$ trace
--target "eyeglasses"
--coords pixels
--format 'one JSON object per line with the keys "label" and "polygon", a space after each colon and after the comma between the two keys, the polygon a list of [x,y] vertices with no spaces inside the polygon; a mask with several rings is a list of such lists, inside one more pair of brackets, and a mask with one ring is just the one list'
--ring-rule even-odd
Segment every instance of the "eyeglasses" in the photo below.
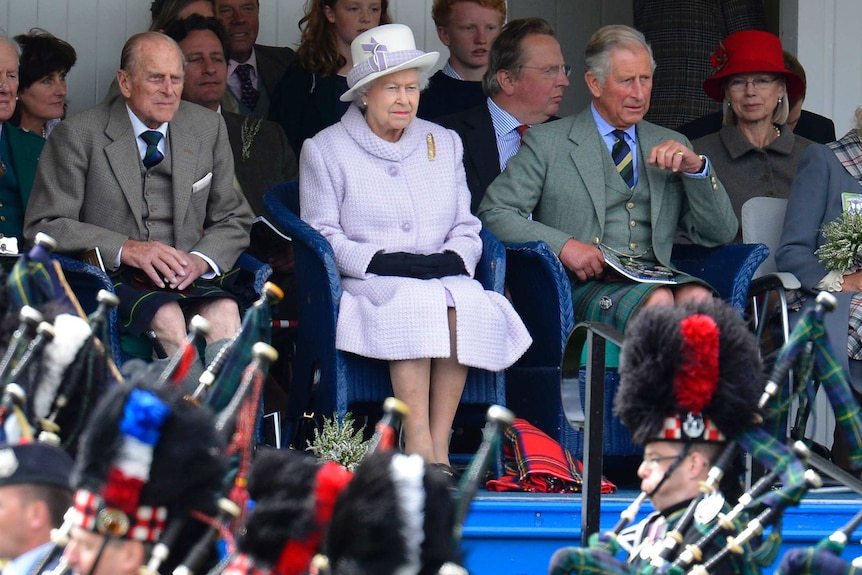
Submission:
{"label": "eyeglasses", "polygon": [[734,92],[744,92],[749,84],[753,85],[754,89],[760,91],[765,90],[771,86],[775,82],[776,78],[771,76],[759,76],[751,78],[737,78],[730,80],[728,85],[730,90]]}
{"label": "eyeglasses", "polygon": [[539,67],[520,65],[518,67],[519,69],[523,68],[537,70],[543,76],[547,78],[555,78],[560,74],[561,70],[565,76],[569,77],[572,70],[572,66],[567,64],[553,66]]}
{"label": "eyeglasses", "polygon": [[659,465],[662,461],[679,458],[679,454],[675,455],[644,457],[643,462],[647,464],[651,468],[655,470],[659,470]]}

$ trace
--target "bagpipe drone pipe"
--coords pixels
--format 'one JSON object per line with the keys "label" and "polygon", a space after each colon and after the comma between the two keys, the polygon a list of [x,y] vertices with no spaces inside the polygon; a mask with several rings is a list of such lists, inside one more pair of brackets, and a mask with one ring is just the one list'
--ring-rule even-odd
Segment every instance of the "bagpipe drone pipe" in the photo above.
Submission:
{"label": "bagpipe drone pipe", "polygon": [[98,307],[89,317],[84,314],[59,265],[50,255],[57,245],[51,237],[41,233],[36,236],[34,247],[19,257],[6,280],[5,300],[8,305],[4,327],[18,323],[11,333],[0,363],[0,441],[13,442],[35,436],[58,445],[74,456],[78,439],[97,398],[116,382],[122,379],[113,362],[108,348],[103,344],[108,315],[118,303],[116,296],[106,291],[98,293]]}
{"label": "bagpipe drone pipe", "polygon": [[[224,346],[200,377],[198,387],[185,399],[192,404],[215,413],[215,428],[227,443],[226,455],[230,471],[225,478],[223,492],[217,503],[219,514],[212,518],[194,512],[191,518],[209,526],[185,551],[173,572],[177,575],[193,575],[211,567],[216,540],[222,540],[227,558],[234,553],[235,535],[241,527],[249,500],[247,488],[248,477],[256,442],[256,431],[260,415],[264,382],[271,365],[279,355],[269,344],[271,334],[272,308],[282,297],[282,291],[274,284],[266,283],[260,298],[246,311],[240,330]],[[207,327],[199,322],[198,329],[190,330],[190,336],[168,363],[162,378],[178,386],[186,376],[189,363],[196,360],[196,340]],[[147,565],[146,573],[155,575],[171,554],[171,549],[184,531],[182,518],[166,529],[164,537],[154,548]]]}
{"label": "bagpipe drone pipe", "polygon": [[[862,427],[858,405],[829,345],[823,323],[824,314],[834,309],[834,297],[820,293],[813,308],[806,311],[778,356],[769,376],[758,406],[762,424],[733,438],[701,487],[702,492],[669,528],[663,542],[653,547],[646,559],[635,566],[620,556],[621,548],[618,536],[637,513],[636,504],[626,510],[614,529],[593,536],[588,547],[560,549],[553,557],[549,572],[554,575],[575,573],[642,574],[648,575],[665,573],[702,575],[715,572],[728,561],[737,561],[733,571],[749,572],[775,563],[781,539],[781,520],[785,509],[799,503],[809,490],[822,485],[818,470],[840,480],[844,479],[831,463],[812,453],[803,439],[789,446],[784,443],[785,432],[777,429],[777,421],[783,421],[795,397],[812,396],[817,386],[822,386],[836,413],[836,420],[851,449],[851,461],[860,461],[862,454],[859,443]],[[735,503],[726,505],[708,527],[691,528],[691,517],[701,500],[713,492],[723,472],[719,467],[736,448],[745,451],[768,472],[756,482]],[[782,573],[817,572],[822,565],[832,564],[842,536],[837,535],[813,549],[798,549],[790,552],[780,567]],[[853,532],[862,519],[857,517],[842,530]],[[635,503],[639,504],[649,495],[643,493]],[[811,570],[794,572],[800,565]],[[792,371],[792,386],[786,383]],[[851,563],[844,562],[846,568],[855,569]]]}
{"label": "bagpipe drone pipe", "polygon": [[[186,406],[177,412],[212,421],[210,434],[220,437],[225,446],[219,453],[224,462],[222,468],[229,471],[220,480],[221,487],[206,506],[197,507],[175,517],[169,517],[164,529],[149,549],[149,554],[140,570],[142,574],[172,573],[198,573],[210,568],[218,562],[217,541],[222,539],[230,552],[248,498],[245,488],[252,453],[255,447],[255,430],[260,411],[262,388],[269,366],[277,357],[275,350],[261,339],[267,339],[271,316],[270,304],[279,292],[276,286],[267,286],[265,295],[247,311],[240,329],[231,341],[231,349],[221,355],[221,366],[231,366],[230,370],[210,370],[210,376],[217,374],[201,391],[184,397],[181,403]],[[164,389],[167,395],[183,397],[182,385],[194,361],[201,361],[197,354],[198,345],[210,326],[204,318],[196,315],[190,322],[189,335],[161,370],[137,360],[131,372],[139,379],[142,373],[150,375],[152,389]],[[63,526],[52,534],[55,546],[52,554],[55,559],[61,554],[77,516],[74,512],[68,514]],[[62,559],[51,575],[65,575],[68,567]],[[216,409],[206,400],[214,396],[223,401]],[[210,413],[205,417],[194,416],[197,411]],[[176,468],[175,473],[184,474],[186,470]]]}

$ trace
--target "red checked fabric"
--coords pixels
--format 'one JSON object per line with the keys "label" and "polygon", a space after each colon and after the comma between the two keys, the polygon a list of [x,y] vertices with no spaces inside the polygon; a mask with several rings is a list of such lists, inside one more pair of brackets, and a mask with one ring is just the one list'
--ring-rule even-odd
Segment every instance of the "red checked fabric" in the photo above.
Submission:
{"label": "red checked fabric", "polygon": [[[489,491],[517,491],[551,493],[572,493],[581,491],[583,465],[556,441],[524,419],[517,418],[504,435],[503,450],[505,475],[498,479],[489,481],[485,484]],[[615,493],[618,487],[606,479],[602,477],[602,494]]]}

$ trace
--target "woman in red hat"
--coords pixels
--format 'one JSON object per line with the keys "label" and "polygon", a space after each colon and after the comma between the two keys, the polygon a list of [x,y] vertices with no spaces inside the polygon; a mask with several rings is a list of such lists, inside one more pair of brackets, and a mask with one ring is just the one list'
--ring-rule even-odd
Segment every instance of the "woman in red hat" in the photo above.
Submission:
{"label": "woman in red hat", "polygon": [[780,40],[771,33],[755,30],[747,30],[728,35],[711,56],[713,74],[704,83],[704,91],[712,99],[723,102],[723,128],[718,132],[698,139],[693,142],[696,151],[709,157],[727,190],[737,218],[741,217],[741,207],[750,197],[761,196],[788,198],[801,153],[811,142],[794,134],[786,125],[790,102],[803,93],[805,86],[803,78],[785,67]]}

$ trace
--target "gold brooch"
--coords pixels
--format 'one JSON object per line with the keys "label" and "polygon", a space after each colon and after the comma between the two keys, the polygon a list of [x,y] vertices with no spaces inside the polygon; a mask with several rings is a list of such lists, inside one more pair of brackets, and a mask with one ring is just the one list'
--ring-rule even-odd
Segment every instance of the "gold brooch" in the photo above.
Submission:
{"label": "gold brooch", "polygon": [[436,150],[435,143],[433,135],[429,133],[426,138],[428,153],[428,159],[431,161],[435,160],[436,156]]}

